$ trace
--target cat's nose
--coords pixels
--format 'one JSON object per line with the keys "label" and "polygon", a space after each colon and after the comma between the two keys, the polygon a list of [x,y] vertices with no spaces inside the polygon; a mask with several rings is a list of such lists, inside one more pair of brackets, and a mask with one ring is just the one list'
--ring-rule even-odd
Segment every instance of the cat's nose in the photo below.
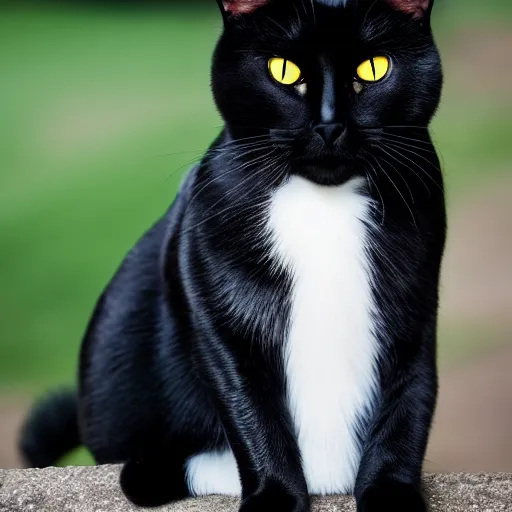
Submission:
{"label": "cat's nose", "polygon": [[338,123],[331,123],[327,124],[319,124],[314,127],[314,131],[320,135],[325,142],[326,146],[330,147],[345,133],[346,127],[344,124]]}

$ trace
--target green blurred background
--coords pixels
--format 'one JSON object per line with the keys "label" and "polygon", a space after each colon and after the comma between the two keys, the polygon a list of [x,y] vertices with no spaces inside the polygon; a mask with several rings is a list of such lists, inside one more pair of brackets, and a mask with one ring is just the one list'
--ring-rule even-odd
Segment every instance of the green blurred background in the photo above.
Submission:
{"label": "green blurred background", "polygon": [[[0,2],[0,468],[20,465],[15,449],[17,429],[32,399],[51,386],[74,383],[80,339],[96,299],[134,242],[170,204],[189,164],[198,158],[221,127],[209,90],[209,60],[221,26],[215,2],[205,0],[172,7],[145,2],[107,3]],[[512,386],[512,201],[512,65],[512,4],[507,0],[437,1],[434,24],[445,65],[446,83],[442,106],[432,130],[446,173],[451,233],[444,267],[440,327],[441,398],[427,463],[430,470],[512,470],[512,399],[509,392]],[[63,463],[90,463],[83,451]]]}

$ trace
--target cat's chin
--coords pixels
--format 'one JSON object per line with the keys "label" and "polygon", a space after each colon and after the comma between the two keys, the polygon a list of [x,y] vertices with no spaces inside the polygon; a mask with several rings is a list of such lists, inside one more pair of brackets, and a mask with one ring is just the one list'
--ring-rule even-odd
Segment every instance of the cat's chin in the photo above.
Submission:
{"label": "cat's chin", "polygon": [[293,169],[294,173],[320,185],[337,186],[342,185],[354,177],[357,173],[354,164],[339,161],[334,161],[323,161],[305,162],[297,166]]}

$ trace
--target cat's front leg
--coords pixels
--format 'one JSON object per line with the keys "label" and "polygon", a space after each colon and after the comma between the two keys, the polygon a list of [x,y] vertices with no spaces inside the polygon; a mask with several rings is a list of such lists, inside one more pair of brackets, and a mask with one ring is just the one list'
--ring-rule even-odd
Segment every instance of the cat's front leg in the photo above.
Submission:
{"label": "cat's front leg", "polygon": [[387,370],[383,371],[383,397],[376,417],[370,427],[369,437],[366,443],[356,483],[355,493],[359,512],[427,512],[427,506],[421,490],[421,472],[437,395],[437,378],[435,356],[435,321],[431,321],[425,330],[425,334],[414,341],[405,342],[401,344]]}
{"label": "cat's front leg", "polygon": [[242,499],[240,512],[265,512],[275,510],[281,512],[309,512],[310,506],[308,490],[301,463],[300,454],[285,401],[283,377],[279,374],[281,352],[270,345],[263,347],[251,339],[232,338],[224,332],[222,336],[213,334],[213,328],[202,341],[198,341],[200,372],[217,410],[236,460],[242,489]]}

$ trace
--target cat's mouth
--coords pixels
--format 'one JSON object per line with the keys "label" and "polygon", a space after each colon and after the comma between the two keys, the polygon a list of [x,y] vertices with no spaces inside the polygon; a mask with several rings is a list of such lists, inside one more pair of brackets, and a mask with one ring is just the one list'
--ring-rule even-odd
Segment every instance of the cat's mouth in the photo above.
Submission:
{"label": "cat's mouth", "polygon": [[344,183],[354,176],[356,172],[353,161],[342,157],[330,155],[314,158],[304,158],[299,161],[295,171],[300,175],[316,183],[330,185],[339,185]]}
{"label": "cat's mouth", "polygon": [[334,170],[341,166],[343,166],[347,164],[346,160],[338,156],[330,155],[326,155],[320,157],[310,158],[312,157],[307,157],[303,159],[303,164],[306,166],[320,167],[326,169],[330,169]]}

